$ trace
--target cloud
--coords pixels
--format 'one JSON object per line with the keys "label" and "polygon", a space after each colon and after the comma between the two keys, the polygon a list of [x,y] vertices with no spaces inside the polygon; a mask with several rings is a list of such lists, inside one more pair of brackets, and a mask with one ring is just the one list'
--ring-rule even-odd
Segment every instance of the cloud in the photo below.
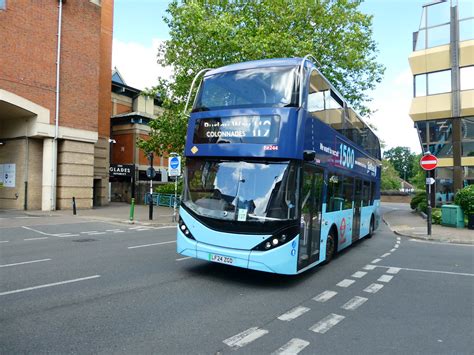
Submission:
{"label": "cloud", "polygon": [[112,67],[115,67],[119,70],[127,85],[141,90],[156,85],[158,81],[158,77],[169,79],[172,75],[172,67],[161,67],[157,62],[157,52],[158,46],[164,41],[156,38],[151,41],[150,46],[145,46],[139,43],[133,42],[125,42],[115,39],[113,40]]}

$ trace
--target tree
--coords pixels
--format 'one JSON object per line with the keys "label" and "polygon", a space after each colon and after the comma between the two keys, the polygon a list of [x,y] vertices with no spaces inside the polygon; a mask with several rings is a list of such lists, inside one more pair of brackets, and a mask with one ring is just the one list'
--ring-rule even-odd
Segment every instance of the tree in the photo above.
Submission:
{"label": "tree", "polygon": [[[376,43],[372,38],[372,16],[361,13],[358,8],[362,0],[344,0],[286,1],[265,0],[257,1],[237,1],[223,0],[218,2],[182,1],[173,0],[167,10],[168,15],[164,19],[168,26],[171,39],[158,48],[159,64],[173,66],[175,75],[173,83],[167,84],[175,104],[182,105],[194,77],[202,68],[213,68],[244,61],[268,58],[287,57],[302,57],[308,54],[314,55],[320,63],[319,68],[323,73],[354,107],[363,114],[370,114],[367,104],[370,100],[367,92],[375,88],[376,84],[381,81],[384,69],[375,59],[377,51]],[[164,134],[164,130],[160,128],[151,133]],[[185,130],[178,133],[184,143]],[[165,126],[165,118],[161,118],[161,124]],[[179,122],[176,129],[184,126]]]}
{"label": "tree", "polygon": [[383,160],[382,162],[381,183],[381,190],[396,190],[400,189],[401,185],[400,179],[398,175],[398,173],[394,168],[391,162],[387,160]]}
{"label": "tree", "polygon": [[426,171],[422,169],[419,163],[420,160],[422,155],[420,153],[419,155],[415,155],[412,162],[412,176],[410,182],[414,185],[416,189],[423,190],[425,190],[426,186]]}
{"label": "tree", "polygon": [[413,163],[416,158],[416,155],[410,151],[409,147],[396,147],[386,151],[384,154],[384,158],[390,161],[400,177],[405,180],[409,182],[414,175],[413,167],[414,163]]}

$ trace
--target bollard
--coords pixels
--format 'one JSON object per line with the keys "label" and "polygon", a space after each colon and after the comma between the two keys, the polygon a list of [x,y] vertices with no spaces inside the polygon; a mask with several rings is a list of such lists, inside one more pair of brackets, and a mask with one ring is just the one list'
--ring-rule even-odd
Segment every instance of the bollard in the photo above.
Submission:
{"label": "bollard", "polygon": [[76,205],[75,197],[72,197],[72,203],[73,211],[73,215],[76,215],[77,214]]}
{"label": "bollard", "polygon": [[130,216],[130,221],[133,222],[134,218],[134,214],[135,200],[134,198],[131,199]]}

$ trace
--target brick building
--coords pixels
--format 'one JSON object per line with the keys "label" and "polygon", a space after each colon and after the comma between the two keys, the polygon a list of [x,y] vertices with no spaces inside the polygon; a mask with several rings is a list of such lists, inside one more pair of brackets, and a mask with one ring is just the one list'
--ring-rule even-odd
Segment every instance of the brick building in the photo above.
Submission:
{"label": "brick building", "polygon": [[409,58],[409,62],[414,79],[414,96],[411,104],[410,115],[418,130],[423,152],[429,151],[438,157],[439,163],[435,172],[436,205],[452,202],[455,192],[467,184],[474,184],[474,7],[471,0],[438,0],[424,5],[419,29],[413,36],[413,51]]}
{"label": "brick building", "polygon": [[[131,197],[135,197],[138,203],[143,203],[145,194],[149,187],[149,180],[146,174],[146,170],[149,166],[149,161],[145,152],[135,145],[138,138],[146,139],[150,131],[148,124],[154,117],[162,113],[160,98],[152,98],[142,95],[140,90],[128,86],[118,70],[114,69],[112,76],[112,92],[111,141],[111,163],[110,170],[111,192],[111,200],[129,202]],[[167,157],[154,157],[154,167],[157,173],[154,182],[168,182],[166,169],[168,164]]]}
{"label": "brick building", "polygon": [[71,198],[75,196],[78,208],[88,208],[106,203],[108,199],[108,180],[110,121],[112,107],[110,97],[113,8],[113,0],[8,0],[0,3],[0,187],[0,208],[53,210],[71,208]]}

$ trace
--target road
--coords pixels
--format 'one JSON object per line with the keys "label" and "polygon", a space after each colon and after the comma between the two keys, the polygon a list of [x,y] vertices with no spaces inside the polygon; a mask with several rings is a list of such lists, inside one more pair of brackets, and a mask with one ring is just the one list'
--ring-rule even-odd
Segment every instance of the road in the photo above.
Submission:
{"label": "road", "polygon": [[373,238],[361,241],[340,254],[328,265],[316,268],[298,276],[282,276],[244,270],[182,257],[175,252],[175,227],[144,227],[52,217],[26,218],[19,212],[0,219],[0,353],[95,353],[228,354],[313,353],[388,354],[412,353],[472,354],[474,347],[474,247],[467,245],[455,245],[415,241],[395,236],[384,224]]}

